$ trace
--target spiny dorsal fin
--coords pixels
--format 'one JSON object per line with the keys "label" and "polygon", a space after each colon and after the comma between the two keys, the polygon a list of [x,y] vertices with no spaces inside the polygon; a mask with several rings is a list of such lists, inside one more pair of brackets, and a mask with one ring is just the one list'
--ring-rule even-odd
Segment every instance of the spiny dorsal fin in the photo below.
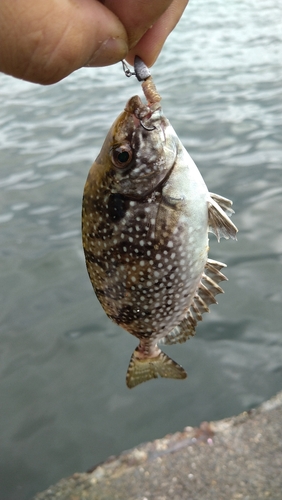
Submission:
{"label": "spiny dorsal fin", "polygon": [[[230,213],[230,208],[227,202],[231,201],[221,197],[217,195],[212,194],[209,199],[208,215],[209,221],[209,231],[214,233],[218,240],[218,242],[222,236],[226,239],[233,238],[231,239],[236,239],[236,235],[238,231],[236,227],[232,222],[224,210]],[[217,202],[220,201],[221,205]],[[222,205],[224,208],[223,210]]]}
{"label": "spiny dorsal fin", "polygon": [[178,326],[175,327],[162,341],[164,344],[169,345],[177,343],[182,343],[195,334],[195,329],[198,321],[202,320],[202,314],[209,311],[209,305],[217,302],[214,296],[219,293],[224,293],[223,289],[217,284],[221,281],[228,280],[221,271],[221,269],[227,266],[220,262],[208,259],[205,268],[206,273],[203,273],[201,281],[192,303],[185,317]]}
{"label": "spiny dorsal fin", "polygon": [[178,379],[183,379],[187,377],[187,374],[183,368],[183,367],[178,364],[166,355],[164,352],[160,351],[158,355],[152,358],[146,357],[140,359],[138,356],[138,347],[133,353],[130,361],[126,377],[126,383],[129,388],[132,388],[148,380],[159,377]]}

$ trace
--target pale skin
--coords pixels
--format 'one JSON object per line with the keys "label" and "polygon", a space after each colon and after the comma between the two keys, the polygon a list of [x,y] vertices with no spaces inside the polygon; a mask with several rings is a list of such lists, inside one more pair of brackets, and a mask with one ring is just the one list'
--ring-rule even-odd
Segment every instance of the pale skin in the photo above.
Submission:
{"label": "pale skin", "polygon": [[21,79],[46,85],[56,83],[83,66],[104,66],[113,64],[123,59],[133,64],[135,54],[142,58],[147,66],[151,66],[157,58],[167,37],[179,20],[189,0],[31,0],[0,0],[0,71]]}

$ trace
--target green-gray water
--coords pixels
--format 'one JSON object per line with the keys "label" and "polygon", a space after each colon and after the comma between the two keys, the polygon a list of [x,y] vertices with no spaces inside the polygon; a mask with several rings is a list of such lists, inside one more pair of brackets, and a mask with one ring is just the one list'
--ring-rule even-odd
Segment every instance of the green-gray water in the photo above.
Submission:
{"label": "green-gray water", "polygon": [[136,340],[108,320],[94,296],[85,268],[80,238],[81,195],[88,171],[100,148],[106,132],[131,95],[142,92],[135,78],[125,79],[120,65],[102,69],[82,69],[57,85],[45,88],[0,75],[0,280],[1,284],[0,349],[0,498],[4,500],[26,500],[63,476],[87,469],[111,455],[137,444],[206,420],[226,417],[258,404],[278,391],[282,386],[281,283],[282,246],[281,117],[282,89],[282,7],[276,0],[236,2],[193,0],[177,29],[171,36],[152,72],[158,89],[162,95],[164,111],[197,164],[210,190],[232,199],[236,213],[232,219],[239,228],[238,242],[222,241],[219,245],[212,235],[210,257],[228,263],[225,293],[197,329],[197,336],[183,345],[168,348],[167,352],[187,369],[189,377],[184,381],[157,380],[144,384],[129,392],[125,385],[125,374]]}

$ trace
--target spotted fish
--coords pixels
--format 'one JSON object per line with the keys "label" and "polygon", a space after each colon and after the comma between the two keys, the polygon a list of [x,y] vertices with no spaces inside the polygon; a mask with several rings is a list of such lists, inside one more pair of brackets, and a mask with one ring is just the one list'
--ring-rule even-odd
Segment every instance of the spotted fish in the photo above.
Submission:
{"label": "spotted fish", "polygon": [[209,192],[199,171],[162,111],[159,95],[150,76],[146,75],[141,86],[147,101],[144,105],[138,96],[132,97],[109,131],[101,150],[89,173],[84,189],[82,219],[83,244],[88,273],[97,296],[108,317],[140,340],[139,344],[132,355],[127,372],[126,382],[129,389],[157,376],[182,379],[187,376],[185,370],[157,347],[160,340],[165,344],[183,343],[195,333],[196,324],[209,309],[210,304],[216,303],[215,295],[224,292],[218,283],[227,279],[221,271],[226,265],[208,258],[208,231],[214,232],[218,240],[222,237],[236,239],[237,229],[228,216],[233,213],[230,200]]}

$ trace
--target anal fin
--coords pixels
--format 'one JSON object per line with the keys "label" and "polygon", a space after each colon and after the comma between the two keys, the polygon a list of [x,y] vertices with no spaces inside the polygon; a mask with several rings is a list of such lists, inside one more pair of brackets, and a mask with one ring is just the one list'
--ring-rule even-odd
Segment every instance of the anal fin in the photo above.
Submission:
{"label": "anal fin", "polygon": [[222,270],[220,269],[228,267],[224,263],[210,259],[207,259],[207,261],[205,267],[205,274],[209,275],[216,283],[218,283],[222,281],[226,281],[228,280],[226,276],[220,271]]}
{"label": "anal fin", "polygon": [[168,334],[160,341],[166,345],[172,345],[178,343],[183,343],[187,341],[190,337],[195,335],[195,328],[197,324],[197,319],[195,319],[193,315],[189,309],[185,318],[181,322],[178,326],[177,326]]}
{"label": "anal fin", "polygon": [[203,273],[201,281],[193,299],[193,301],[188,310],[185,317],[178,326],[177,326],[167,335],[161,340],[164,344],[169,345],[186,342],[190,337],[195,335],[195,331],[197,322],[202,320],[202,314],[209,311],[209,305],[218,303],[217,302],[214,296],[220,293],[224,293],[223,289],[217,284],[228,279],[225,276],[221,271],[221,269],[227,266],[220,262],[208,259],[205,268],[205,272]]}
{"label": "anal fin", "polygon": [[159,376],[164,378],[183,379],[187,377],[187,374],[183,368],[161,351],[159,353],[156,357],[138,357],[138,347],[133,353],[130,361],[126,377],[126,383],[129,388],[132,388],[142,383]]}

